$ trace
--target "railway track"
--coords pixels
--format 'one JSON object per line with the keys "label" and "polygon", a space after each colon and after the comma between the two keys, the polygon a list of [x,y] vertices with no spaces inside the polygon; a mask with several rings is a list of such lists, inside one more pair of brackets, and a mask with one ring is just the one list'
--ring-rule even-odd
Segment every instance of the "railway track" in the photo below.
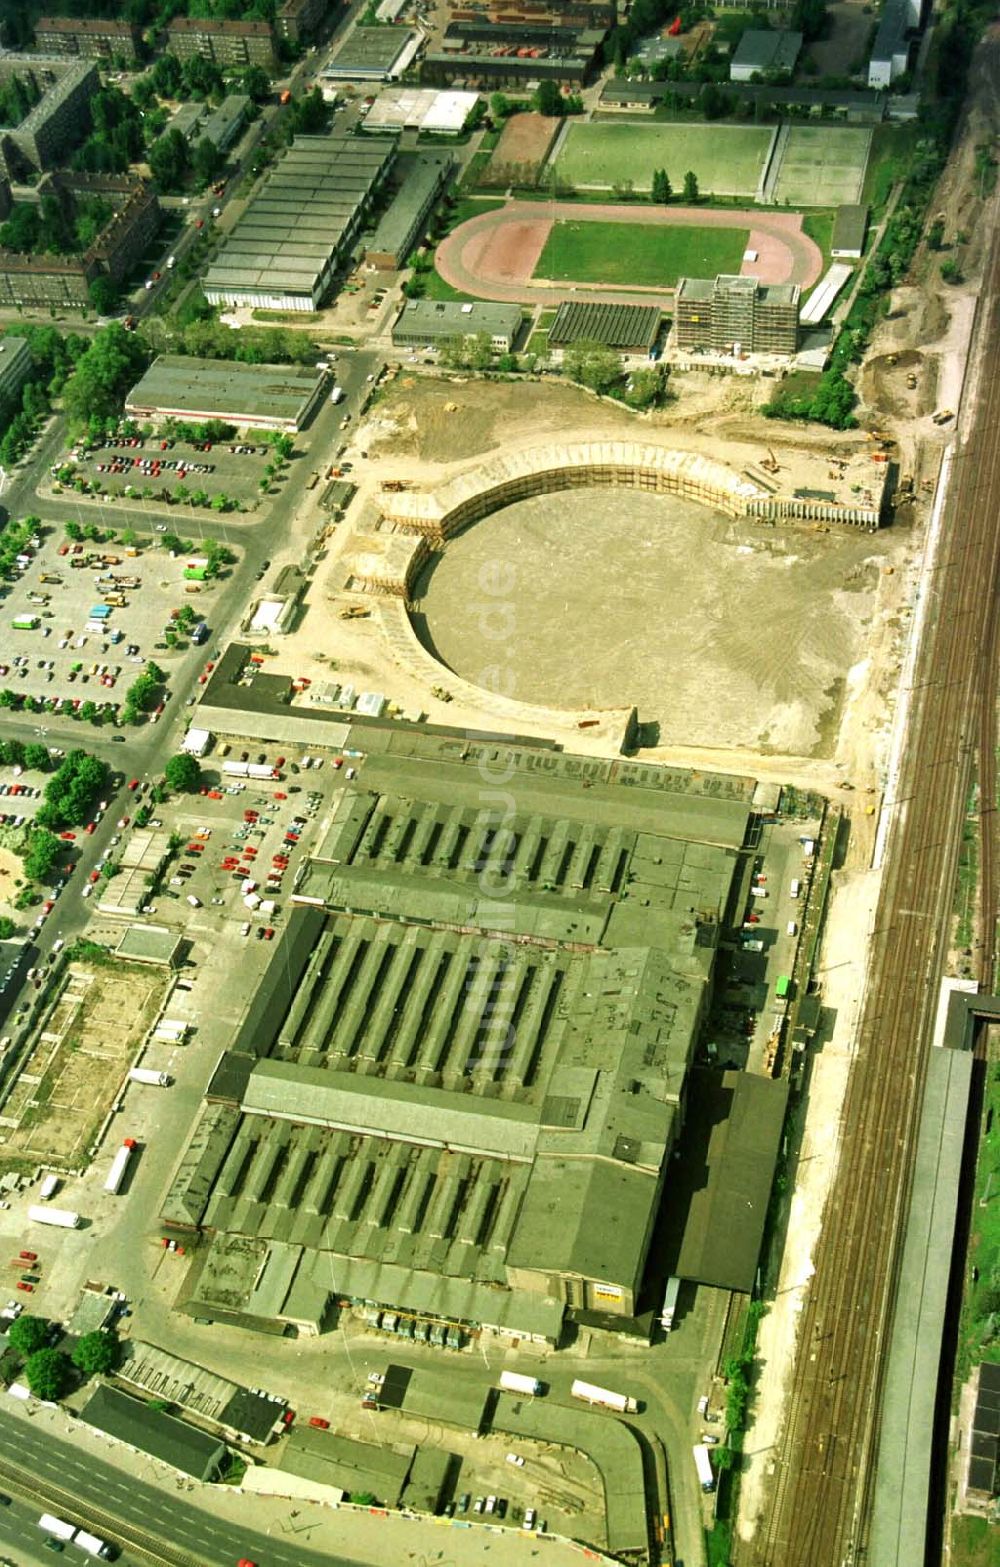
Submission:
{"label": "railway track", "polygon": [[[867,1561],[866,1540],[882,1380],[925,1073],[930,1026],[948,936],[959,843],[975,763],[982,805],[980,980],[993,985],[995,924],[996,676],[1000,550],[1000,378],[987,372],[970,436],[956,455],[954,480],[933,585],[934,603],[918,664],[899,809],[876,921],[869,981],[843,1115],[841,1157],[802,1319],[785,1431],[779,1445],[770,1508],[753,1541],[739,1549],[738,1562],[756,1567],[851,1567]],[[981,294],[986,366],[1000,362],[1000,243],[994,244]]]}

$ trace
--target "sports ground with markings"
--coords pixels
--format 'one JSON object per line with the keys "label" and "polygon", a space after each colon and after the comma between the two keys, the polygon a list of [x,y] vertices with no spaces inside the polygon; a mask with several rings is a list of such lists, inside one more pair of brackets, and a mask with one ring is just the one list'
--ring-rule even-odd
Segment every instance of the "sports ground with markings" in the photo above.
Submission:
{"label": "sports ground with markings", "polygon": [[749,229],[736,227],[715,228],[695,224],[683,227],[559,220],[552,225],[533,275],[539,279],[653,288],[674,288],[681,276],[709,276],[740,271],[749,238]]}

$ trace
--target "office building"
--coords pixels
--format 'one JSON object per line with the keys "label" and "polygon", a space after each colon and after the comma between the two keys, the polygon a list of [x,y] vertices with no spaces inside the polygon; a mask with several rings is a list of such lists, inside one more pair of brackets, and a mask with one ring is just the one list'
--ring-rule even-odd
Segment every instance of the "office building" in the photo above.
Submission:
{"label": "office building", "polygon": [[674,343],[681,350],[707,351],[718,354],[760,353],[790,355],[797,351],[799,286],[790,284],[766,285],[751,277],[720,275],[713,280],[684,278],[679,281],[675,296]]}

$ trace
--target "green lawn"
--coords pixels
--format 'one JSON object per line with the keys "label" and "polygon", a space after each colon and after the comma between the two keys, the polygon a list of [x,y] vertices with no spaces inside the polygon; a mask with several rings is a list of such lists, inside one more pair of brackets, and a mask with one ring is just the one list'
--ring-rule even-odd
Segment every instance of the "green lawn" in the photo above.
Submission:
{"label": "green lawn", "polygon": [[949,1559],[953,1567],[1000,1567],[1000,1531],[987,1520],[968,1517],[956,1517],[951,1522],[951,1550]]}
{"label": "green lawn", "polygon": [[535,271],[535,276],[549,280],[669,288],[685,275],[703,277],[739,271],[749,235],[747,229],[731,228],[675,227],[590,221],[559,221],[554,224]]}
{"label": "green lawn", "polygon": [[654,169],[665,169],[676,192],[681,190],[686,172],[695,172],[703,198],[712,194],[750,196],[754,195],[774,129],[765,127],[711,125],[703,123],[655,122],[649,124],[588,122],[569,124],[555,163],[559,179],[573,186],[612,189],[630,182],[638,193],[650,190]]}

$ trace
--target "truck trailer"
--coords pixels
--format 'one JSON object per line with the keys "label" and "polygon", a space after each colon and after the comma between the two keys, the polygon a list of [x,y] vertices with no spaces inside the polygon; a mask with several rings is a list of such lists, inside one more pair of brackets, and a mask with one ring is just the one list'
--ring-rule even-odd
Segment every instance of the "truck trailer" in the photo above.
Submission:
{"label": "truck trailer", "polygon": [[619,1413],[634,1413],[638,1411],[638,1400],[622,1394],[593,1385],[578,1379],[573,1382],[571,1388],[572,1395],[586,1402],[604,1407]]}
{"label": "truck trailer", "polygon": [[709,1450],[705,1444],[696,1444],[693,1448],[693,1454],[696,1468],[702,1491],[707,1493],[714,1492],[716,1484],[710,1461]]}
{"label": "truck trailer", "polygon": [[668,1279],[660,1317],[660,1324],[664,1331],[669,1333],[673,1326],[680,1286],[680,1278],[673,1276]]}
{"label": "truck trailer", "polygon": [[509,1392],[530,1396],[540,1395],[544,1390],[542,1382],[532,1376],[505,1370],[500,1373],[499,1382],[501,1388]]}
{"label": "truck trailer", "polygon": [[127,1169],[137,1144],[133,1138],[126,1138],[116,1153],[104,1185],[105,1191],[113,1194],[117,1194],[122,1184]]}
{"label": "truck trailer", "polygon": [[64,1541],[71,1541],[76,1531],[76,1526],[54,1515],[43,1513],[38,1520],[38,1527],[46,1531],[49,1535]]}
{"label": "truck trailer", "polygon": [[129,1070],[129,1080],[136,1082],[156,1086],[168,1087],[171,1081],[169,1074],[148,1068],[135,1067]]}
{"label": "truck trailer", "polygon": [[79,1228],[81,1223],[80,1215],[73,1211],[37,1205],[30,1205],[26,1213],[29,1220],[40,1223],[65,1228]]}

